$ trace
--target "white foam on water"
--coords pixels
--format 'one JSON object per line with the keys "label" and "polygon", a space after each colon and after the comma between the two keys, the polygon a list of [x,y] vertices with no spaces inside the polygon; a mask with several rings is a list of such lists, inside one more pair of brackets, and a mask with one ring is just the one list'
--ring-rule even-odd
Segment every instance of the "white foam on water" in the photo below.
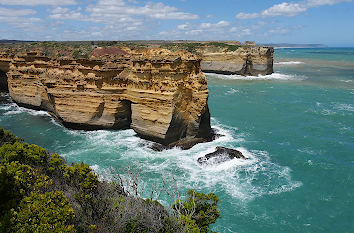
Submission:
{"label": "white foam on water", "polygon": [[207,76],[209,76],[213,78],[217,78],[227,80],[272,80],[295,80],[300,81],[306,79],[306,77],[305,76],[291,75],[279,73],[275,73],[268,75],[249,76],[235,75],[226,75],[220,74],[208,73]]}
{"label": "white foam on water", "polygon": [[5,104],[0,106],[0,110],[9,111],[7,110],[12,110],[16,108],[17,104],[13,103],[8,103],[10,104]]}
{"label": "white foam on water", "polygon": [[[224,192],[237,200],[248,201],[263,195],[272,195],[288,191],[301,186],[301,182],[291,180],[291,169],[278,165],[272,162],[267,152],[252,150],[242,145],[247,139],[247,134],[240,132],[237,128],[223,125],[213,118],[211,118],[212,125],[222,136],[211,142],[198,144],[189,150],[183,150],[176,148],[159,152],[154,151],[149,148],[150,142],[138,137],[132,129],[117,131],[104,130],[86,131],[66,129],[60,125],[67,133],[77,137],[77,141],[71,142],[75,144],[80,143],[74,149],[60,154],[68,159],[73,159],[94,161],[91,167],[95,172],[101,175],[101,179],[112,179],[111,166],[117,168],[123,168],[129,164],[138,170],[148,186],[155,182],[161,182],[161,176],[171,176],[171,174],[177,178],[180,189],[184,192],[188,189],[194,188],[204,192]],[[215,150],[217,146],[223,146],[240,150],[249,160],[235,159],[222,163],[204,167],[197,163],[197,159]],[[36,116],[49,114],[43,111],[37,111],[21,108],[12,104],[4,108],[9,111],[19,111],[15,114],[25,112]]]}
{"label": "white foam on water", "polygon": [[342,82],[350,83],[354,81],[352,80],[339,80]]}
{"label": "white foam on water", "polygon": [[297,65],[304,64],[304,62],[300,61],[283,61],[281,62],[275,62],[274,65]]}
{"label": "white foam on water", "polygon": [[316,151],[308,147],[304,147],[306,148],[301,148],[296,150],[302,153],[305,153],[311,155],[320,155],[323,153],[320,151]]}
{"label": "white foam on water", "polygon": [[51,116],[46,111],[42,111],[34,110],[22,107],[20,107],[16,104],[15,103],[12,103],[5,105],[1,107],[2,110],[6,110],[7,111],[3,114],[6,115],[15,115],[25,113],[27,113],[33,116]]}
{"label": "white foam on water", "polygon": [[[118,167],[133,164],[142,174],[148,185],[154,182],[160,182],[161,176],[168,174],[172,174],[178,178],[179,186],[184,190],[194,188],[208,192],[222,191],[239,200],[246,201],[262,195],[272,195],[277,193],[289,191],[300,186],[301,182],[291,181],[290,169],[272,163],[266,151],[251,151],[241,145],[247,136],[236,128],[223,125],[213,118],[211,119],[213,127],[219,134],[224,135],[211,142],[199,144],[188,150],[183,150],[176,148],[159,152],[154,151],[149,148],[150,142],[139,138],[133,130],[110,131],[108,130],[86,131],[65,129],[51,117],[53,123],[60,126],[69,134],[82,139],[80,146],[73,150],[60,154],[64,157],[69,158],[79,157],[96,161],[91,167],[96,173],[100,174],[100,179],[113,179],[110,167],[99,162],[103,159],[113,167]],[[245,160],[236,159],[210,166],[202,166],[196,162],[198,158],[214,151],[217,146],[223,146],[241,151],[249,159]],[[50,116],[47,112],[37,111],[19,107],[15,104],[11,103],[0,108],[8,112],[4,114],[11,115],[26,113],[36,116],[44,115]],[[254,182],[258,180],[264,181],[260,184]],[[96,156],[107,156],[100,159]],[[151,174],[156,174],[152,179]],[[93,156],[91,159],[86,156]]]}
{"label": "white foam on water", "polygon": [[[138,138],[133,130],[113,131],[105,131],[79,132],[87,141],[87,149],[86,153],[95,153],[90,151],[99,149],[101,153],[108,154],[111,167],[123,167],[127,164],[132,164],[134,168],[138,170],[148,186],[155,182],[161,183],[161,176],[170,177],[173,175],[177,178],[179,187],[183,190],[194,188],[208,192],[225,192],[232,197],[242,201],[248,201],[263,195],[273,195],[277,193],[289,191],[297,187],[301,186],[301,182],[292,181],[290,169],[273,163],[270,158],[267,152],[250,150],[240,144],[245,141],[244,134],[240,133],[237,128],[224,126],[212,118],[212,122],[213,128],[216,128],[219,134],[225,135],[211,142],[198,144],[189,150],[183,150],[176,148],[159,152],[154,151],[148,147],[149,143],[142,139]],[[197,159],[209,153],[215,151],[216,146],[223,146],[236,149],[242,152],[249,160],[236,159],[212,166],[202,166],[197,163]],[[92,168],[101,175],[109,179],[109,168],[96,164]],[[81,153],[79,149],[65,156],[75,156]],[[259,180],[263,181],[258,184]]]}
{"label": "white foam on water", "polygon": [[112,174],[110,170],[110,169],[101,168],[99,165],[95,164],[93,165],[90,166],[90,167],[95,174],[101,174],[98,177],[99,180],[102,181],[108,181],[113,179]]}
{"label": "white foam on water", "polygon": [[350,104],[346,104],[338,103],[336,104],[335,104],[334,108],[338,110],[345,111],[354,112],[354,106]]}
{"label": "white foam on water", "polygon": [[239,93],[241,91],[231,88],[230,90],[226,91],[227,94],[231,94],[231,95],[235,93]]}

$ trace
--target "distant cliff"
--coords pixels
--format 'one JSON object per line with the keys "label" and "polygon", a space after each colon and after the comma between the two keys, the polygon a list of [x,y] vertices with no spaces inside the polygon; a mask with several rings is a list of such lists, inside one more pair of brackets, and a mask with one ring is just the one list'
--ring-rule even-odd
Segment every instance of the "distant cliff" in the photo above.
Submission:
{"label": "distant cliff", "polygon": [[[136,50],[112,48],[96,48],[89,54],[90,58],[74,58],[67,56],[59,58],[51,56],[44,56],[42,52],[36,51],[11,54],[4,51],[0,56],[0,74],[6,73],[8,78],[8,89],[13,100],[21,106],[46,110],[62,122],[65,126],[78,129],[115,129],[132,128],[143,138],[161,143],[165,145],[182,141],[194,140],[199,142],[210,138],[210,118],[208,106],[208,91],[206,79],[200,68],[200,58],[193,54],[180,52],[173,52],[163,49],[144,49]],[[7,81],[3,74],[1,79],[4,86]]]}
{"label": "distant cliff", "polygon": [[273,47],[258,46],[253,42],[246,42],[243,46],[240,42],[234,41],[228,42],[208,42],[168,43],[161,46],[173,50],[186,50],[190,52],[195,53],[201,56],[201,67],[202,71],[207,73],[232,74],[247,76],[268,75],[273,73],[273,55],[274,51]]}
{"label": "distant cliff", "polygon": [[236,51],[230,52],[222,52],[210,53],[207,51],[201,51],[202,53],[201,69],[206,73],[233,74],[248,76],[268,75],[273,73],[273,48],[267,47],[239,47]]}

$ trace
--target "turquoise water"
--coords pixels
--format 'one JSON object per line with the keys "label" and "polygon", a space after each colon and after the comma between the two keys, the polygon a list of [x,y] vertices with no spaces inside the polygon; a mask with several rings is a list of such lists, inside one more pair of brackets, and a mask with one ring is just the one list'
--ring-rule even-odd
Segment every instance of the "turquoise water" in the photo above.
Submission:
{"label": "turquoise water", "polygon": [[[161,152],[155,152],[147,148],[148,141],[137,138],[133,130],[115,131],[95,131],[89,132],[69,130],[64,128],[57,123],[46,113],[23,109],[5,101],[0,106],[0,125],[23,137],[27,142],[39,144],[52,152],[58,152],[70,162],[78,162],[83,161],[90,164],[94,170],[107,179],[111,177],[110,167],[121,168],[130,165],[135,168],[147,185],[146,190],[150,189],[153,183],[161,181],[161,176],[175,176],[179,179],[178,187],[183,192],[192,188],[205,192],[215,192],[221,200],[220,205],[222,216],[212,228],[219,232],[354,232],[354,53],[354,48],[325,48],[323,49],[276,49],[275,54],[275,74],[254,78],[237,76],[207,75],[210,92],[209,104],[212,117],[212,126],[225,136],[212,142],[198,145],[187,151],[177,149]],[[209,167],[199,167],[196,162],[197,158],[213,150],[220,145],[239,149],[250,159],[246,161],[233,161]],[[169,199],[163,195],[162,202],[167,205]]]}

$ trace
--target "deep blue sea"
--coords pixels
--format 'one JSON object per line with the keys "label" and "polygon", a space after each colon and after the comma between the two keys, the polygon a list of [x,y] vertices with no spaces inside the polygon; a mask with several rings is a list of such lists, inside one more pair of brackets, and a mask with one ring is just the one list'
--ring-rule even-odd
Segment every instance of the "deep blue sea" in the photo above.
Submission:
{"label": "deep blue sea", "polygon": [[[13,103],[0,103],[0,125],[30,142],[62,155],[70,162],[84,162],[90,164],[94,170],[106,179],[111,179],[111,168],[123,168],[131,165],[145,182],[147,192],[154,182],[160,183],[162,176],[168,177],[175,176],[178,180],[179,190],[183,193],[192,188],[205,193],[215,192],[220,199],[221,218],[213,226],[214,231],[227,232],[354,232],[354,48],[329,48],[297,49],[275,49],[275,73],[267,76],[253,77],[231,76],[211,74],[207,76],[210,93],[209,106],[212,117],[212,126],[225,136],[209,143],[200,144],[187,151],[176,149],[160,152],[153,151],[146,146],[146,141],[138,138],[133,130],[111,131],[106,130],[86,132],[65,129],[46,113],[20,108]],[[202,167],[197,164],[197,158],[213,151],[217,145],[239,149],[250,159],[245,161],[236,160],[213,166]],[[161,202],[168,206],[169,200],[163,195]]]}

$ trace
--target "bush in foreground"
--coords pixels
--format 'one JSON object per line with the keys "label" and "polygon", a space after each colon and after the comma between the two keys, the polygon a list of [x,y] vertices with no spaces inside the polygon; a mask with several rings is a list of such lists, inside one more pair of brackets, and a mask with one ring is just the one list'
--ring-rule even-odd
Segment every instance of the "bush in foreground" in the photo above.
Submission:
{"label": "bush in foreground", "polygon": [[57,154],[50,154],[44,149],[38,146],[25,143],[11,133],[0,128],[0,232],[133,232],[210,232],[209,225],[215,222],[221,214],[217,207],[218,200],[215,194],[206,195],[192,190],[188,192],[188,196],[183,203],[179,198],[172,207],[172,211],[169,211],[156,200],[142,198],[132,195],[120,184],[113,182],[99,181],[97,175],[93,173],[89,166],[83,163],[69,165]]}

